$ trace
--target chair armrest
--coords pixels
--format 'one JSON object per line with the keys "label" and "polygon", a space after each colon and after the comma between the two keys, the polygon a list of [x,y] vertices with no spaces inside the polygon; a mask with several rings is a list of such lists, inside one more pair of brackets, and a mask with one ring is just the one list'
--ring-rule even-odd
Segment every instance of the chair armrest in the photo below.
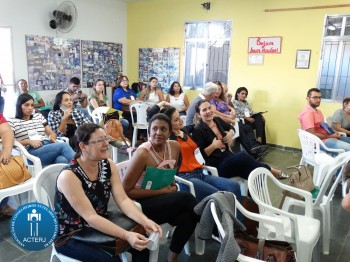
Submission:
{"label": "chair armrest", "polygon": [[25,158],[33,162],[33,165],[31,165],[31,169],[32,171],[31,173],[32,177],[36,177],[34,176],[39,173],[42,169],[41,160],[37,157],[30,154],[28,152],[24,146],[17,141],[15,139],[14,143],[14,147],[21,151]]}
{"label": "chair armrest", "polygon": [[206,166],[205,164],[204,169],[210,172],[212,176],[219,176],[218,173],[218,172],[216,168],[211,166]]}
{"label": "chair armrest", "polygon": [[344,132],[338,132],[341,137],[346,137],[348,135]]}
{"label": "chair armrest", "polygon": [[321,139],[320,145],[325,151],[337,153],[343,153],[346,151],[343,149],[336,149],[328,148],[322,141]]}
{"label": "chair armrest", "polygon": [[178,176],[175,176],[175,181],[181,183],[182,183],[188,186],[190,190],[190,193],[195,197],[196,197],[194,188],[193,183],[189,181]]}

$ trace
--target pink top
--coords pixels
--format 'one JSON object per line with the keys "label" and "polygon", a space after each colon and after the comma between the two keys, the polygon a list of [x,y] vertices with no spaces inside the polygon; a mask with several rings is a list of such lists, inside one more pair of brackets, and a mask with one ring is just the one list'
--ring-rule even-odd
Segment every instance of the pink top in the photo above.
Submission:
{"label": "pink top", "polygon": [[[148,141],[140,145],[141,148],[145,148],[149,152],[151,156],[157,164],[157,168],[163,168],[168,165],[170,169],[171,168],[174,168],[176,163],[176,160],[172,159],[164,160],[161,162],[160,161],[156,156],[152,150],[151,151],[152,146],[151,142]],[[135,186],[135,188],[141,188],[144,179],[145,173],[145,171],[144,170],[142,174],[140,177],[137,182]],[[168,150],[168,156],[171,157],[171,149],[169,141],[166,141],[166,150]]]}
{"label": "pink top", "polygon": [[3,115],[0,113],[0,124],[5,123],[7,122]]}
{"label": "pink top", "polygon": [[321,111],[316,109],[314,109],[309,105],[308,105],[304,107],[303,111],[299,113],[298,118],[300,122],[302,130],[306,130],[312,128],[314,128],[317,133],[327,134],[327,132],[320,126],[320,122],[324,122],[324,117]]}

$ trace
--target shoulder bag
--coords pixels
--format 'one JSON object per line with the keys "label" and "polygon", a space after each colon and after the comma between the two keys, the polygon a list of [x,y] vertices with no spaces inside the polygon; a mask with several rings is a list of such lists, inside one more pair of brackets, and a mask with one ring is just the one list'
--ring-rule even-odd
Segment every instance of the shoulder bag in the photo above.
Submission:
{"label": "shoulder bag", "polygon": [[[293,166],[286,168],[288,169],[292,169],[294,170],[288,180],[288,185],[307,191],[312,193],[315,189],[314,183],[313,182],[313,178],[308,168],[304,165],[295,165],[297,166]],[[291,197],[302,201],[303,197],[299,195],[283,189],[282,194],[282,199],[280,203],[279,208],[283,208],[282,207],[286,196]]]}
{"label": "shoulder bag", "polygon": [[0,189],[4,189],[13,186],[17,185],[31,178],[31,176],[27,168],[24,163],[24,160],[22,156],[12,156],[10,161],[7,165],[0,163]]}

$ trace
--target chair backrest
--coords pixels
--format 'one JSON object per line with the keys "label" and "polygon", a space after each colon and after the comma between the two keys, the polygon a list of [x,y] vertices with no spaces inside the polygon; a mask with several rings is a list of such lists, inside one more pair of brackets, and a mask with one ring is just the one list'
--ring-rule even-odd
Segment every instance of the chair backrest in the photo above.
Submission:
{"label": "chair backrest", "polygon": [[309,164],[314,165],[315,165],[315,154],[320,153],[320,144],[322,141],[316,136],[308,132],[301,129],[298,129],[298,133],[302,150],[302,156],[303,160]]}
{"label": "chair backrest", "polygon": [[[130,113],[136,111],[136,119],[135,120],[133,114],[131,113],[132,123],[132,125],[136,125],[141,126],[139,125],[146,127],[148,126],[147,117],[147,111],[149,107],[151,107],[152,106],[148,103],[144,102],[137,102],[130,105]],[[135,121],[136,120],[137,120],[137,122]]]}
{"label": "chair backrest", "polygon": [[[344,170],[345,170],[346,166],[350,160],[350,152],[347,152],[340,154],[334,158],[334,161],[328,166],[330,167],[327,172],[324,179],[321,182],[318,195],[314,202],[314,206],[318,206],[322,204],[323,203],[331,201],[334,195],[334,193],[339,183],[342,179],[342,175]],[[335,178],[334,182],[333,178]]]}
{"label": "chair backrest", "polygon": [[91,112],[91,116],[93,120],[94,121],[98,120],[98,124],[97,122],[98,125],[100,121],[103,120],[103,114],[104,114],[111,108],[109,107],[101,106],[96,108]]}
{"label": "chair backrest", "polygon": [[66,165],[67,164],[54,164],[44,168],[37,176],[34,182],[34,195],[37,201],[48,206],[52,209],[54,208],[54,200],[56,184],[56,181],[59,174]]}
{"label": "chair backrest", "polygon": [[121,181],[126,173],[127,168],[130,163],[130,160],[127,160],[116,164]]}

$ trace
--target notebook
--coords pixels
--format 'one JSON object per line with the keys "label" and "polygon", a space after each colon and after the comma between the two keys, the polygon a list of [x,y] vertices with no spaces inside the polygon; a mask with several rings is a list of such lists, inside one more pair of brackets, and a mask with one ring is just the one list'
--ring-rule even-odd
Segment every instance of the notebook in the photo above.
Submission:
{"label": "notebook", "polygon": [[162,169],[149,166],[147,166],[146,171],[141,187],[143,189],[148,189],[155,190],[163,188],[163,187],[168,186],[172,184],[174,180],[174,178],[177,172],[177,169]]}
{"label": "notebook", "polygon": [[320,122],[320,125],[327,133],[329,135],[335,134],[335,132],[328,124],[324,122]]}

